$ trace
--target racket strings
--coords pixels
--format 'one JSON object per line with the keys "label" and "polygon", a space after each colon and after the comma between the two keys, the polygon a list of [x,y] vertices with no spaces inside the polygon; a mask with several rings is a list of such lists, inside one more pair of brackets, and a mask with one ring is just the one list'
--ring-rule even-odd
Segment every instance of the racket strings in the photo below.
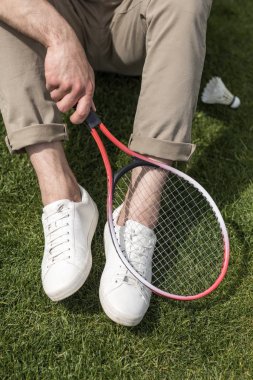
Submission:
{"label": "racket strings", "polygon": [[[122,176],[115,186],[113,198],[113,210],[122,206],[120,217],[114,222],[122,226],[130,219],[154,231],[156,238],[152,261],[152,284],[156,287],[174,294],[189,295],[200,293],[210,287],[218,277],[221,270],[223,258],[223,238],[220,227],[215,214],[207,200],[198,189],[184,179],[163,169],[143,166],[129,171]],[[143,238],[140,233],[140,245],[142,244]]]}
{"label": "racket strings", "polygon": [[[168,281],[168,287],[179,290],[179,286],[181,282],[181,288],[184,289],[186,285],[189,294],[194,294],[196,291],[196,284],[200,283],[200,289],[199,291],[203,290],[203,291],[211,285],[219,275],[219,271],[215,265],[215,257],[210,256],[209,260],[212,264],[208,269],[208,276],[199,276],[200,273],[205,273],[206,269],[206,263],[199,262],[199,258],[193,250],[186,252],[184,247],[180,240],[176,239],[172,247],[168,245],[164,244],[164,248],[160,249],[157,245],[156,252],[159,251],[159,255],[154,256],[154,264],[153,266],[155,275],[155,279],[152,281],[159,287],[163,284],[163,288]],[[186,253],[192,257],[186,261],[184,266],[182,269],[182,264],[183,260],[181,260],[181,265],[180,270],[176,265],[178,258],[178,250],[182,256]],[[207,244],[202,244],[202,250],[212,250],[216,248]],[[170,265],[169,269],[171,273],[170,277],[164,269],[169,265]],[[169,260],[166,255],[169,250],[171,254]],[[182,275],[186,276],[182,285]],[[218,260],[219,270],[222,261]],[[209,281],[213,273],[213,277],[211,283]],[[175,249],[175,253],[173,255],[173,248]],[[195,244],[195,242],[191,242],[190,244]],[[194,268],[196,264],[198,268]],[[190,276],[190,269],[192,273]]]}

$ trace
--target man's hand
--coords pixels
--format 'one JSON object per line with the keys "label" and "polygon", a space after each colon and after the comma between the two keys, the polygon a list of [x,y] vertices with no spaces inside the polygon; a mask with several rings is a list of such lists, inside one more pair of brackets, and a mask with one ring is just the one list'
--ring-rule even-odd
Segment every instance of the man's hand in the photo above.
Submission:
{"label": "man's hand", "polygon": [[89,113],[91,108],[95,108],[93,101],[93,97],[95,86],[94,72],[87,60],[85,53],[77,38],[73,38],[66,42],[48,47],[45,62],[45,68],[46,86],[52,98],[56,103],[58,108],[61,112],[67,112],[76,105],[76,109],[70,119],[73,124],[80,124],[85,120]]}
{"label": "man's hand", "polygon": [[75,124],[79,124],[86,119],[92,107],[95,111],[95,107],[92,100],[95,86],[94,73],[88,62],[84,51],[73,29],[47,0],[0,0],[0,19],[14,28],[44,45],[47,50],[45,61],[45,68],[46,86],[56,104],[60,111],[65,112],[76,106],[76,110],[71,117],[71,121]]}

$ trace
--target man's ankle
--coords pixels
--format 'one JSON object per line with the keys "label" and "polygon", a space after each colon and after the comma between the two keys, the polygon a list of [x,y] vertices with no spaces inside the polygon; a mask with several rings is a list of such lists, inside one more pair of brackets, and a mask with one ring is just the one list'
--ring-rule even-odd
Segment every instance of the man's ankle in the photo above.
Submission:
{"label": "man's ankle", "polygon": [[81,202],[81,196],[79,187],[74,175],[69,166],[65,154],[62,144],[59,142],[53,142],[51,143],[42,143],[27,147],[26,149],[32,164],[37,175],[42,198],[42,202],[44,206],[55,201],[63,199],[68,199],[75,202]]}
{"label": "man's ankle", "polygon": [[42,201],[43,205],[45,206],[49,204],[62,199],[66,199],[70,200],[74,202],[80,202],[81,200],[81,196],[80,189],[77,183],[78,182],[72,182],[72,183],[65,178],[58,178],[57,181],[53,181],[47,184],[40,184],[40,186]]}

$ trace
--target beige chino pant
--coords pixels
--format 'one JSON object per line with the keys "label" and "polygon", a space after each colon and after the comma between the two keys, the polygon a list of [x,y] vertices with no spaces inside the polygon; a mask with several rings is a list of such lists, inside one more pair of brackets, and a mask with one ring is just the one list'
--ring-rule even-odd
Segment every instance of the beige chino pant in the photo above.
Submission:
{"label": "beige chino pant", "polygon": [[[142,75],[142,80],[133,129],[129,144],[130,148],[140,153],[166,159],[185,161],[189,159],[195,147],[191,143],[191,125],[196,105],[204,62],[207,21],[213,0],[74,0],[58,1],[51,1],[55,7],[72,26],[84,47],[90,63],[95,70],[130,75]],[[26,146],[44,142],[67,140],[67,128],[62,122],[61,115],[45,87],[44,66],[45,49],[42,45],[12,29],[4,23],[0,23],[0,106],[7,132],[6,142],[11,152],[22,152]]]}

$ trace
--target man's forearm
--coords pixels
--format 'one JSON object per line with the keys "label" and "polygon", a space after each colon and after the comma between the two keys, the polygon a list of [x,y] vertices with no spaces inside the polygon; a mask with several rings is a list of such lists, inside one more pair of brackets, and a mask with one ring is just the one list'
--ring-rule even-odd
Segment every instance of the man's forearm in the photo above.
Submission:
{"label": "man's forearm", "polygon": [[38,41],[47,47],[61,43],[71,38],[73,38],[74,32],[70,26],[48,1],[44,0],[0,0],[0,19],[22,33]]}
{"label": "man's forearm", "polygon": [[94,108],[93,97],[95,86],[94,72],[88,61],[83,47],[73,29],[49,2],[45,0],[0,0],[0,20],[17,30],[39,42],[45,46],[46,50],[44,65],[45,83],[47,89],[51,97],[61,112],[66,112],[75,106],[75,110],[70,119],[75,124],[79,124],[83,122],[88,115],[91,108]]}

